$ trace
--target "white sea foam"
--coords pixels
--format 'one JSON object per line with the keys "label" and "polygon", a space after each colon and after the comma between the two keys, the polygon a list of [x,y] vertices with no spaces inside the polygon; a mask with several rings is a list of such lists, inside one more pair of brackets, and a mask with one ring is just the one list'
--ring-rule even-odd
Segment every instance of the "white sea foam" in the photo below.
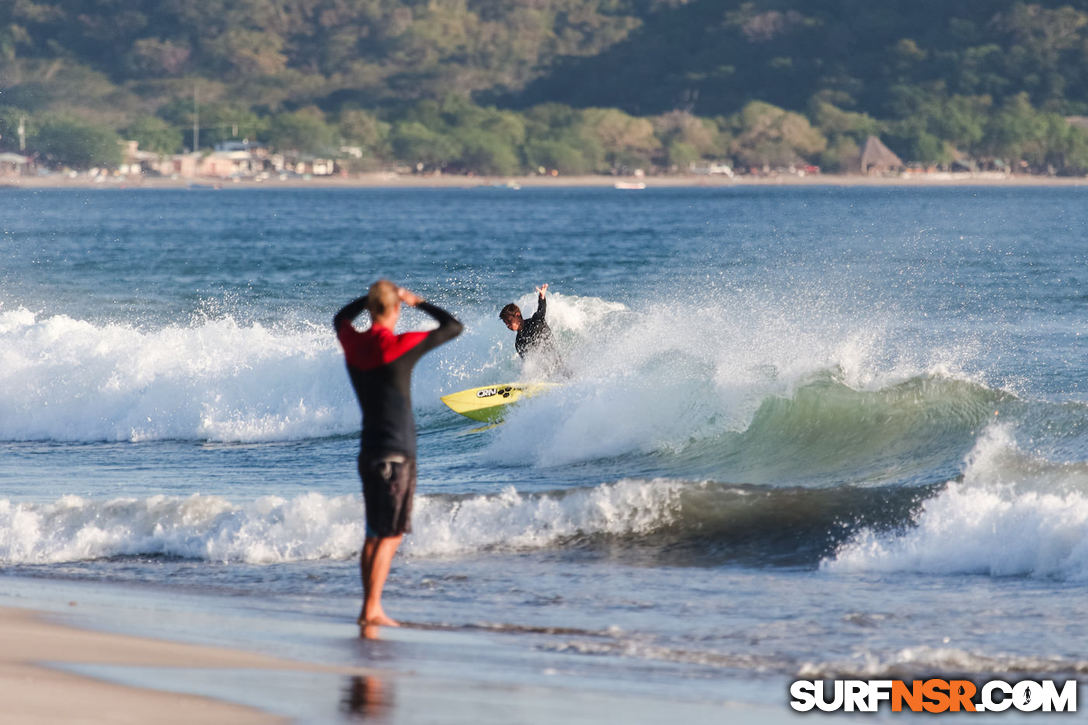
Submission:
{"label": "white sea foam", "polygon": [[968,458],[962,481],[950,482],[940,494],[924,503],[912,529],[900,534],[882,534],[864,530],[821,565],[831,572],[877,571],[940,574],[970,573],[997,576],[1023,575],[1082,581],[1088,578],[1088,467],[1083,463],[1055,463],[1021,451],[1007,426],[994,424],[982,435]]}
{"label": "white sea foam", "polygon": [[663,480],[625,480],[615,483],[557,494],[520,494],[512,486],[493,496],[475,496],[453,501],[431,497],[417,499],[414,534],[407,550],[416,555],[440,555],[494,549],[522,549],[541,548],[577,535],[646,533],[672,521],[678,512],[678,497],[685,484]]}
{"label": "white sea foam", "polygon": [[[787,396],[814,373],[831,370],[846,384],[860,388],[887,385],[931,369],[954,371],[962,351],[905,352],[911,345],[890,345],[880,321],[845,322],[832,311],[812,310],[819,300],[798,301],[794,307],[735,293],[710,305],[667,304],[639,311],[613,301],[555,293],[549,296],[548,319],[573,375],[567,386],[518,406],[481,455],[486,460],[554,465],[637,452],[684,449],[692,441],[746,428],[761,402],[770,396]],[[131,441],[170,439],[245,442],[292,440],[355,432],[358,428],[358,410],[335,338],[326,322],[273,327],[239,323],[229,316],[196,319],[192,323],[150,329],[128,324],[106,324],[19,309],[0,312],[0,440]],[[490,307],[458,311],[467,328],[461,338],[427,356],[414,375],[414,403],[424,425],[437,416],[452,416],[438,401],[441,394],[476,385],[534,377],[531,366],[523,368],[513,348],[513,337]],[[430,325],[418,311],[407,311],[404,328]],[[517,301],[531,314],[536,302],[531,292]]]}
{"label": "white sea foam", "polygon": [[37,564],[88,560],[125,555],[166,555],[220,562],[236,561],[262,563],[327,558],[343,558],[357,551],[361,538],[362,505],[358,497],[327,498],[314,492],[289,500],[269,496],[244,505],[235,505],[220,497],[195,495],[185,498],[158,496],[142,499],[117,499],[101,502],[68,495],[48,505],[0,501],[0,561],[10,564],[19,563]]}
{"label": "white sea foam", "polygon": [[[358,431],[359,412],[336,340],[328,323],[271,328],[257,323],[243,325],[228,317],[198,319],[190,324],[149,329],[127,324],[99,324],[62,315],[37,314],[22,308],[0,312],[0,440],[133,441],[170,439],[245,442],[292,440]],[[429,355],[414,376],[414,400],[417,410],[440,411],[439,395],[464,387],[520,377],[511,335],[492,314],[471,316],[464,338]],[[611,303],[558,297],[549,313],[557,318],[557,332],[576,340],[580,330],[618,306]],[[403,328],[426,329],[434,324],[418,312],[409,311]]]}
{"label": "white sea foam", "polygon": [[[768,300],[742,292],[715,293],[713,305],[701,299],[689,304],[674,301],[642,310],[612,307],[580,300],[593,314],[563,314],[564,304],[555,304],[557,338],[564,344],[575,378],[562,388],[520,404],[492,436],[492,444],[481,454],[497,463],[531,462],[545,467],[633,453],[676,452],[697,441],[747,429],[760,405],[770,397],[789,398],[815,375],[830,373],[843,384],[858,390],[879,390],[918,376],[932,375],[971,380],[963,370],[976,351],[971,344],[928,350],[908,340],[892,341],[888,325],[881,319],[846,319],[825,299]],[[568,320],[578,320],[577,335],[563,328]]]}
{"label": "white sea foam", "polygon": [[[312,492],[290,499],[271,496],[237,504],[218,496],[128,498],[105,501],[68,496],[46,504],[0,500],[0,564],[38,564],[81,561],[118,556],[173,556],[217,562],[273,563],[322,559],[349,560],[357,555],[364,536],[364,509],[359,496],[328,497]],[[463,497],[417,496],[413,534],[406,539],[404,553],[413,556],[446,556],[485,550],[542,548],[576,535],[621,534],[649,531],[673,519],[682,484],[676,482],[628,480],[560,494],[520,494],[510,487],[497,494]]]}
{"label": "white sea foam", "polygon": [[1088,661],[1049,657],[975,653],[960,648],[920,646],[904,648],[886,655],[860,651],[852,660],[843,662],[806,663],[801,666],[797,677],[811,679],[900,677],[907,679],[936,672],[985,674],[997,676],[1022,674],[1051,675],[1088,672]]}
{"label": "white sea foam", "polygon": [[[514,348],[515,334],[507,329],[497,316],[501,305],[497,304],[493,308],[473,309],[458,314],[466,329],[455,345],[455,354],[445,354],[440,366],[445,371],[440,381],[442,394],[458,389],[503,382],[535,379],[537,370],[523,365]],[[582,366],[585,341],[596,337],[615,323],[616,318],[628,309],[622,304],[597,298],[548,293],[547,321],[565,358],[575,367]],[[532,292],[514,301],[527,317],[536,310],[536,294]],[[425,381],[428,374],[417,371],[416,376]],[[584,376],[585,370],[578,370],[578,377]]]}
{"label": "white sea foam", "polygon": [[243,327],[230,318],[151,330],[118,324],[95,324],[61,315],[48,317],[22,310],[0,313],[0,440],[91,440],[206,439],[229,441],[283,440],[352,430],[358,415],[335,343],[327,329],[273,330],[258,324]]}

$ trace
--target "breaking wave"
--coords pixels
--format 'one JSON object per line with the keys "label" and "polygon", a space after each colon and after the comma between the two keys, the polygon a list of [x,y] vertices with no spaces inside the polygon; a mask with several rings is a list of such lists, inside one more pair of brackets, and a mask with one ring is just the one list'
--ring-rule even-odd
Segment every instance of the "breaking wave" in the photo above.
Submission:
{"label": "breaking wave", "polygon": [[[606,550],[641,559],[691,565],[730,561],[815,563],[819,556],[861,525],[884,527],[903,523],[923,492],[894,489],[783,490],[705,482],[630,479],[582,489],[523,494],[509,487],[493,495],[417,495],[412,535],[405,540],[404,553],[418,557],[467,555],[483,551],[558,549]],[[69,496],[47,503],[0,501],[0,562],[7,564],[40,564],[122,557],[166,556],[217,562],[272,563],[326,559],[346,560],[355,557],[363,540],[364,509],[359,496],[328,497],[312,492],[294,498],[266,497],[238,504],[218,496],[125,498],[102,501]]]}
{"label": "breaking wave", "polygon": [[[715,324],[735,326],[712,339],[702,334],[689,314],[634,310],[598,298],[554,296],[548,315],[575,375],[566,385],[512,409],[505,424],[473,442],[474,454],[484,465],[564,466],[619,457],[651,457],[653,464],[599,477],[610,481],[629,474],[820,487],[851,483],[931,483],[971,446],[978,430],[999,409],[1023,407],[1015,396],[962,373],[947,359],[956,353],[934,353],[909,361],[876,338],[854,335],[839,343],[816,326],[775,317],[753,323],[776,333],[759,337],[756,349],[735,344],[748,330],[718,309],[705,311]],[[305,323],[270,327],[226,317],[194,319],[190,324],[146,329],[134,324],[99,323],[20,310],[0,311],[0,440],[73,442],[185,440],[253,442],[304,440],[357,432],[359,415],[336,341],[327,324]],[[509,334],[486,308],[465,314],[466,332],[458,341],[433,353],[414,375],[414,402],[422,431],[450,428],[466,423],[437,402],[441,394],[464,387],[517,378],[522,374]],[[768,311],[753,308],[741,316],[749,321]]]}
{"label": "breaking wave", "polygon": [[1055,462],[1041,455],[1023,451],[1007,425],[993,425],[985,433],[969,455],[962,479],[950,482],[939,494],[922,503],[909,528],[892,534],[864,528],[821,564],[829,572],[914,572],[943,575],[970,574],[994,576],[1027,576],[1079,581],[1088,580],[1088,464],[1081,462]]}
{"label": "breaking wave", "polygon": [[125,324],[96,324],[63,316],[41,318],[25,309],[0,314],[0,439],[11,441],[46,440],[71,441],[191,439],[230,441],[285,440],[350,431],[358,414],[339,359],[328,329],[274,330],[258,324],[243,327],[230,318],[203,321],[192,326],[167,327],[149,331]]}

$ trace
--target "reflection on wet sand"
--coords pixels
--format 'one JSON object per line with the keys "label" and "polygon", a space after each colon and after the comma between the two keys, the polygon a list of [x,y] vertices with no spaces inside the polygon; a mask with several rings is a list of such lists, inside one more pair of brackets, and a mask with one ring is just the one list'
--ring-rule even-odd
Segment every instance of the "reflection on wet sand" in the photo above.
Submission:
{"label": "reflection on wet sand", "polygon": [[349,680],[341,701],[341,711],[352,717],[360,719],[379,717],[390,713],[393,703],[393,694],[391,685],[376,676],[353,676]]}

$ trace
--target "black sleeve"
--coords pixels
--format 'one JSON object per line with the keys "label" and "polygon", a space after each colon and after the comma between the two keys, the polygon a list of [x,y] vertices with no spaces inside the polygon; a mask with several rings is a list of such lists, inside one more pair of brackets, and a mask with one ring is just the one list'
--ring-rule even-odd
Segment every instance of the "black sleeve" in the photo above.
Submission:
{"label": "black sleeve", "polygon": [[334,329],[339,330],[340,326],[345,322],[351,322],[363,312],[366,308],[367,296],[365,295],[350,302],[338,311],[334,317],[333,322]]}
{"label": "black sleeve", "polygon": [[431,349],[451,340],[462,332],[464,326],[457,319],[441,308],[426,302],[420,302],[416,307],[439,322],[439,327],[431,331],[420,347],[426,346],[426,349]]}
{"label": "black sleeve", "polygon": [[463,325],[445,310],[425,302],[421,302],[415,306],[439,322],[439,327],[428,332],[421,341],[397,359],[397,364],[403,363],[412,366],[427,352],[452,339],[461,333],[463,329]]}
{"label": "black sleeve", "polygon": [[531,319],[537,319],[544,320],[546,313],[546,300],[545,296],[541,295],[538,298],[538,305],[536,310]]}

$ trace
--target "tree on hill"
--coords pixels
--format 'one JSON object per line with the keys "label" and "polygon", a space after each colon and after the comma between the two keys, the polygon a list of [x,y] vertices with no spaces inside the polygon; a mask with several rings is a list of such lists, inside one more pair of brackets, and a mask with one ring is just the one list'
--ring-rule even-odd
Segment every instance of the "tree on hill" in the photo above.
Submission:
{"label": "tree on hill", "polygon": [[419,121],[408,121],[394,124],[390,140],[395,157],[420,169],[441,170],[458,157],[461,150],[454,140],[429,128]]}
{"label": "tree on hill", "polygon": [[83,170],[95,167],[116,167],[121,161],[120,139],[112,129],[73,118],[57,117],[46,119],[33,129],[28,142],[28,149],[39,155],[43,160],[51,164]]}
{"label": "tree on hill", "polygon": [[338,119],[338,133],[347,145],[358,146],[363,156],[360,165],[364,168],[373,167],[377,161],[393,158],[389,140],[391,125],[379,119],[375,114],[359,109],[342,110]]}
{"label": "tree on hill", "polygon": [[180,130],[159,118],[150,116],[143,116],[138,118],[122,130],[124,138],[137,141],[139,149],[165,155],[177,153],[182,149],[183,136]]}
{"label": "tree on hill", "polygon": [[652,118],[655,134],[662,144],[664,153],[660,160],[661,165],[680,170],[685,169],[698,160],[705,158],[717,158],[724,155],[728,147],[728,140],[713,120],[699,118],[685,111],[675,111]]}
{"label": "tree on hill", "polygon": [[734,132],[732,148],[733,154],[743,165],[753,167],[781,167],[799,164],[825,150],[827,143],[826,139],[804,116],[758,101],[753,101],[745,106],[732,120]]}
{"label": "tree on hill", "polygon": [[315,108],[305,108],[298,111],[276,115],[271,119],[263,137],[271,146],[282,151],[291,151],[319,155],[330,155],[338,144],[335,128],[327,123],[322,112]]}
{"label": "tree on hill", "polygon": [[525,158],[530,170],[556,171],[565,175],[578,175],[607,170],[605,163],[605,151],[599,140],[586,132],[584,115],[582,111],[557,104],[545,104],[526,110],[523,115],[526,126]]}
{"label": "tree on hill", "polygon": [[584,112],[582,120],[582,133],[599,144],[604,153],[604,160],[611,170],[630,170],[649,167],[655,154],[659,151],[661,144],[654,134],[653,124],[647,119],[634,117],[615,109],[590,108]]}

